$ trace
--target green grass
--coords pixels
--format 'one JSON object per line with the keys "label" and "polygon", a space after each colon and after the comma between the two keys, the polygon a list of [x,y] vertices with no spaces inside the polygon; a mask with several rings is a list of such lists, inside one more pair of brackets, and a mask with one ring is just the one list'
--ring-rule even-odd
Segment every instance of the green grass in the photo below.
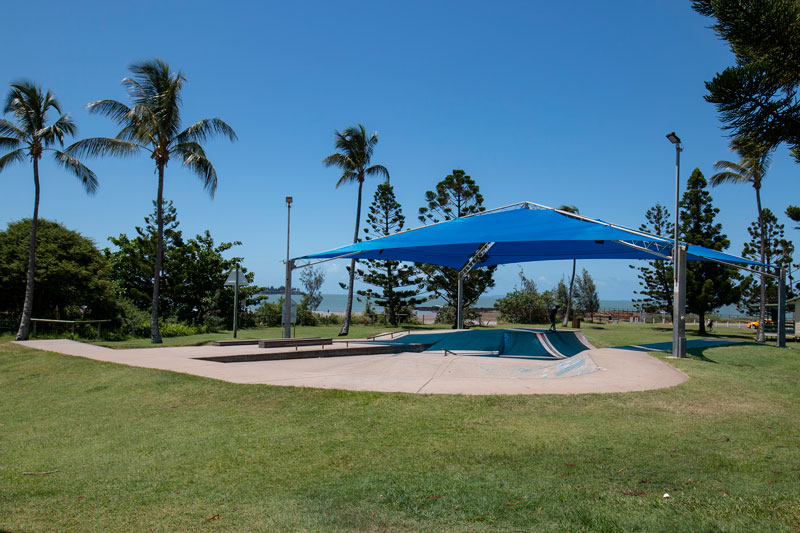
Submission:
{"label": "green grass", "polygon": [[[797,441],[800,355],[796,342],[787,349],[747,344],[694,351],[694,359],[669,361],[692,378],[678,387],[648,392],[603,395],[480,397],[409,395],[230,384],[188,375],[122,366],[27,349],[6,342],[0,345],[0,531],[527,531],[797,531],[800,526],[800,446]],[[669,339],[669,330],[655,332],[637,324],[585,327],[594,342],[612,344],[653,342],[654,333]],[[22,475],[57,470],[54,474]]]}

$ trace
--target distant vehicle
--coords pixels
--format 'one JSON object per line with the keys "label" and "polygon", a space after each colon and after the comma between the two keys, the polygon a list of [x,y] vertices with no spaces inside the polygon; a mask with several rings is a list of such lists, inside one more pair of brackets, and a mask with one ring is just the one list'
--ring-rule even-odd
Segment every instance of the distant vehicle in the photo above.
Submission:
{"label": "distant vehicle", "polygon": [[[759,322],[760,321],[756,320],[747,324],[747,328],[756,329],[758,328]],[[770,319],[765,319],[765,326],[772,326],[774,322]]]}

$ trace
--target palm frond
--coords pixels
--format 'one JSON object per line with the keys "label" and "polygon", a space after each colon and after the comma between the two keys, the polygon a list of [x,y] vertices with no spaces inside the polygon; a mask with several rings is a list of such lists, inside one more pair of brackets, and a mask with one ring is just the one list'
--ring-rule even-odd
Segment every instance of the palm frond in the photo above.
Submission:
{"label": "palm frond", "polygon": [[355,164],[350,158],[343,154],[339,153],[335,153],[323,159],[323,163],[328,167],[333,166],[341,168],[347,170],[352,170],[356,168]]}
{"label": "palm frond", "polygon": [[14,163],[20,162],[24,162],[24,152],[22,148],[21,148],[3,155],[0,159],[0,173],[8,166]]}
{"label": "palm frond", "polygon": [[721,170],[728,169],[729,171],[736,172],[742,174],[747,173],[747,169],[743,166],[737,163],[731,161],[723,160],[718,160],[714,165],[715,170]]}
{"label": "palm frond", "polygon": [[77,127],[68,113],[59,117],[57,121],[49,126],[44,127],[36,132],[36,136],[42,140],[45,146],[53,145],[57,140],[62,147],[64,143],[64,136],[67,135],[73,136],[77,131]]}
{"label": "palm frond", "polygon": [[373,165],[365,170],[365,175],[370,176],[383,176],[388,182],[389,178],[389,173],[387,169],[382,165]]}
{"label": "palm frond", "polygon": [[5,101],[3,112],[12,114],[20,125],[22,130],[30,134],[41,128],[43,121],[41,109],[44,98],[39,88],[29,81],[25,80],[10,84],[10,89]]}
{"label": "palm frond", "polygon": [[158,123],[157,118],[151,109],[144,105],[140,105],[133,106],[123,118],[124,127],[116,136],[117,139],[133,142],[139,144],[158,144],[156,137],[158,133]]}
{"label": "palm frond", "polygon": [[73,144],[66,149],[67,154],[79,157],[93,157],[111,155],[111,156],[124,157],[136,155],[142,147],[135,143],[123,140],[97,137],[84,139]]}
{"label": "palm frond", "polygon": [[176,144],[171,148],[171,152],[188,153],[195,153],[203,157],[206,157],[203,147],[199,144],[195,142],[185,142],[183,143]]}
{"label": "palm frond", "polygon": [[211,162],[205,157],[199,153],[189,150],[180,150],[176,152],[183,161],[183,165],[195,173],[203,182],[204,188],[210,195],[213,199],[217,186],[217,174]]}
{"label": "palm frond", "polygon": [[76,176],[81,182],[84,188],[87,193],[93,195],[96,191],[98,187],[98,181],[96,175],[92,171],[76,158],[64,152],[55,150],[55,159],[57,163]]}
{"label": "palm frond", "polygon": [[110,118],[119,124],[124,124],[126,121],[126,117],[131,110],[128,106],[118,101],[107,99],[89,103],[86,107],[90,113],[102,115]]}
{"label": "palm frond", "polygon": [[356,172],[350,171],[345,171],[337,182],[336,187],[337,188],[345,184],[351,183],[357,181],[358,175]]}
{"label": "palm frond", "polygon": [[132,65],[129,69],[135,76],[122,81],[128,88],[130,96],[136,104],[149,107],[152,111],[156,118],[158,136],[168,139],[175,137],[180,130],[180,121],[181,91],[185,78],[181,73],[172,71],[167,63],[159,59],[155,59]]}
{"label": "palm frond", "polygon": [[22,140],[26,137],[26,133],[20,129],[15,125],[11,122],[6,119],[0,118],[0,135],[11,136],[16,138]]}
{"label": "palm frond", "polygon": [[228,138],[232,142],[238,140],[237,135],[231,127],[219,118],[213,118],[209,119],[204,119],[190,126],[174,138],[175,143],[194,142],[203,142],[213,135],[221,135]]}
{"label": "palm frond", "polygon": [[48,90],[43,99],[42,106],[43,115],[46,115],[47,111],[51,108],[55,110],[60,114],[62,114],[61,106],[60,105],[52,92]]}
{"label": "palm frond", "polygon": [[724,171],[715,174],[710,177],[709,181],[712,186],[716,186],[728,183],[735,184],[748,183],[752,181],[749,175],[744,174],[734,171]]}
{"label": "palm frond", "polygon": [[0,149],[14,149],[18,148],[21,142],[17,137],[0,136]]}

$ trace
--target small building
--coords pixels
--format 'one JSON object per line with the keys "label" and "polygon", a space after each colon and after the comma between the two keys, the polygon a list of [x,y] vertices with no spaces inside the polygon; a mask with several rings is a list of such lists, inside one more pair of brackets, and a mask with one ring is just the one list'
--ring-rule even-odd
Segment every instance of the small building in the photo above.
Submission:
{"label": "small building", "polygon": [[[793,314],[794,330],[795,338],[798,334],[798,324],[797,326],[798,317],[800,317],[800,296],[787,300],[787,307],[790,308],[793,304],[794,308]],[[787,335],[790,333],[787,329]]]}

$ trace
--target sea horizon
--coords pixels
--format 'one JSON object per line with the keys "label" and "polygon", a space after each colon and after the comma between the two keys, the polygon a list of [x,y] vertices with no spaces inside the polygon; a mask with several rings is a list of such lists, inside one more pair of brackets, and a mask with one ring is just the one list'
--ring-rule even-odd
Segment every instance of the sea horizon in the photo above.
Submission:
{"label": "sea horizon", "polygon": [[[347,293],[337,293],[335,294],[323,294],[323,299],[316,311],[323,313],[343,313],[346,308]],[[600,310],[636,311],[633,300],[615,299],[604,300],[600,299]],[[478,300],[476,307],[483,308],[493,308],[496,301],[506,295],[500,294],[498,295],[482,295]],[[735,306],[724,306],[714,314],[722,316],[740,317],[744,315],[737,310]],[[366,303],[365,298],[354,295],[353,302],[353,312],[360,313],[364,311]],[[425,301],[420,307],[431,307],[444,305],[445,301],[441,297]],[[281,294],[268,295],[268,301],[275,302],[282,298]],[[293,295],[293,299],[299,303],[302,296]],[[373,306],[380,311],[380,306]]]}

